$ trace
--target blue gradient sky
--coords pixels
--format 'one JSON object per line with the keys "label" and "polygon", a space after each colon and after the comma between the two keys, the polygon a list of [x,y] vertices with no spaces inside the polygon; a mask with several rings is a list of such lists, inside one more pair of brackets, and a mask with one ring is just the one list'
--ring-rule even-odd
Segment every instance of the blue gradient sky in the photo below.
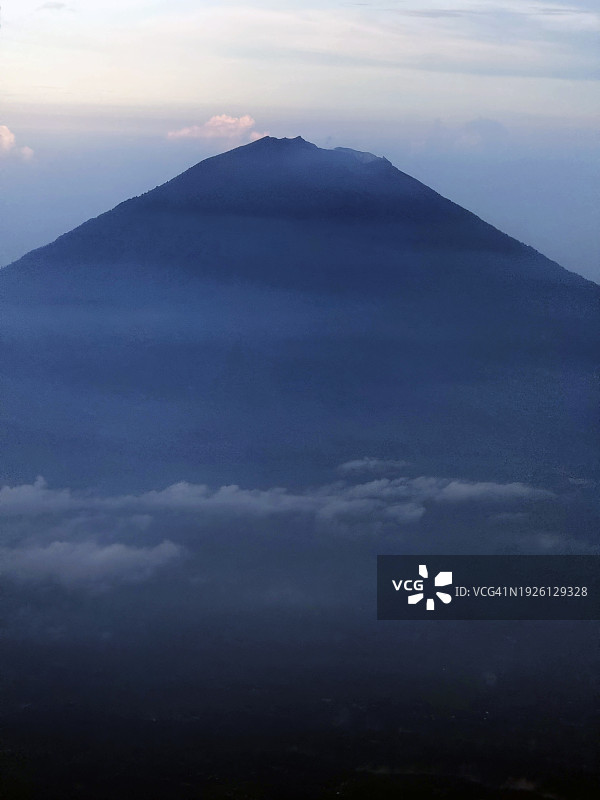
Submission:
{"label": "blue gradient sky", "polygon": [[597,230],[600,177],[598,121],[600,106],[598,89],[600,16],[595,0],[564,2],[541,0],[370,2],[192,2],[188,0],[118,0],[58,2],[3,0],[0,34],[0,263],[5,263],[133,194],[153,187],[204,157],[226,150],[266,132],[276,136],[303,136],[324,147],[347,146],[383,154],[399,167],[568,267],[600,281],[600,236]]}

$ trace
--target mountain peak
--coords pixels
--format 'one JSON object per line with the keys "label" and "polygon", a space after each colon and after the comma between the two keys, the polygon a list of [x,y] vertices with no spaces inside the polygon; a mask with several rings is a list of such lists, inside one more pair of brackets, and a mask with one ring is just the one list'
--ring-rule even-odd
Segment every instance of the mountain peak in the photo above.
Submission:
{"label": "mountain peak", "polygon": [[291,151],[298,150],[319,150],[318,146],[312,143],[307,141],[300,136],[292,137],[282,137],[280,138],[268,136],[264,136],[256,140],[245,146],[246,148],[261,149],[274,149]]}
{"label": "mountain peak", "polygon": [[[324,149],[298,136],[293,138],[265,137],[200,162],[162,186],[133,201],[147,205],[183,209],[203,214],[226,213],[261,216],[317,217],[391,219],[400,216],[428,213],[442,198],[416,180],[396,169],[390,162],[371,153],[346,148]],[[445,201],[451,212],[453,204]]]}

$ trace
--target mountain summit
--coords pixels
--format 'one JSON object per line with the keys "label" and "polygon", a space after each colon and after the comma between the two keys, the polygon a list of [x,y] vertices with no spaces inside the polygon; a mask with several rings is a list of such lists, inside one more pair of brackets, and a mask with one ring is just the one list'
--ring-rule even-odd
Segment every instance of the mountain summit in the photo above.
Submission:
{"label": "mountain summit", "polygon": [[408,458],[439,472],[518,477],[594,468],[593,375],[599,341],[597,310],[600,289],[501,232],[375,155],[342,148],[327,151],[301,139],[264,138],[197,164],[174,179],[91,220],[0,271],[0,292],[3,308],[4,478],[29,477],[31,471],[64,480],[88,482],[175,480],[238,481],[257,476],[309,480],[320,469],[365,454]]}

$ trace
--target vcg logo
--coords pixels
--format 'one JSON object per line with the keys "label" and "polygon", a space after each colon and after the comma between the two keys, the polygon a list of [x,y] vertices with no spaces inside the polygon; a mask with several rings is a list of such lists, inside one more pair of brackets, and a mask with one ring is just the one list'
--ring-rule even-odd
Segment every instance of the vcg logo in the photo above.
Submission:
{"label": "vcg logo", "polygon": [[[422,601],[425,595],[424,582],[427,582],[429,590],[427,594],[434,595],[445,604],[449,604],[453,597],[447,592],[436,591],[434,587],[442,587],[452,585],[452,572],[439,572],[433,580],[433,588],[430,581],[426,565],[419,565],[419,579],[397,580],[392,581],[396,591],[401,591],[403,588],[408,594],[407,600],[409,605],[414,605]],[[429,596],[426,600],[426,611],[432,611],[435,609],[435,599]]]}

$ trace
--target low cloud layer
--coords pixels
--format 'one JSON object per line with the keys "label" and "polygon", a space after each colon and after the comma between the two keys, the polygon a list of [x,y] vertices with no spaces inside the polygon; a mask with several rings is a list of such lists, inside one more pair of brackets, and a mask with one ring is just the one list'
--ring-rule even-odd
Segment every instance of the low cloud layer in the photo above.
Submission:
{"label": "low cloud layer", "polygon": [[138,494],[106,496],[63,488],[50,488],[41,476],[32,483],[0,488],[0,575],[18,583],[54,583],[71,588],[98,589],[125,583],[147,581],[165,567],[202,550],[202,541],[241,536],[247,547],[256,539],[283,542],[289,535],[316,541],[376,542],[380,536],[402,536],[404,531],[418,542],[422,539],[421,525],[432,516],[460,514],[471,508],[488,516],[521,513],[529,504],[555,500],[553,493],[521,483],[479,482],[428,476],[407,477],[405,461],[391,459],[363,458],[343,463],[336,471],[345,477],[334,482],[294,491],[284,487],[256,489],[230,485],[213,488],[206,485],[184,482]]}
{"label": "low cloud layer", "polygon": [[[267,516],[294,513],[308,514],[327,519],[338,516],[368,513],[377,517],[391,514],[396,518],[404,517],[409,522],[425,514],[427,503],[454,503],[480,501],[495,503],[551,498],[553,493],[520,483],[475,482],[423,476],[414,478],[400,476],[379,478],[361,483],[350,483],[344,480],[296,493],[282,487],[263,489],[245,489],[233,484],[212,489],[206,485],[181,482],[160,490],[153,490],[142,494],[105,497],[72,492],[68,489],[50,489],[41,476],[32,484],[11,487],[5,486],[0,489],[0,517],[35,516],[77,511],[124,511],[139,513],[156,511],[217,512],[233,515]],[[362,459],[345,463],[339,468],[347,473],[404,467],[404,461]]]}
{"label": "low cloud layer", "polygon": [[224,114],[212,117],[202,125],[193,125],[168,132],[167,138],[174,140],[181,139],[219,139],[232,140],[237,142],[244,141],[253,141],[268,135],[267,131],[262,134],[255,129],[255,120],[249,115],[244,115],[240,117],[235,117]]}
{"label": "low cloud layer", "polygon": [[184,549],[167,540],[154,547],[137,547],[121,544],[100,545],[95,542],[78,542],[56,541],[46,546],[34,546],[10,549],[0,548],[0,563],[3,575],[20,582],[54,581],[70,588],[83,586],[99,588],[117,583],[136,582],[149,579],[159,569],[180,558]]}

